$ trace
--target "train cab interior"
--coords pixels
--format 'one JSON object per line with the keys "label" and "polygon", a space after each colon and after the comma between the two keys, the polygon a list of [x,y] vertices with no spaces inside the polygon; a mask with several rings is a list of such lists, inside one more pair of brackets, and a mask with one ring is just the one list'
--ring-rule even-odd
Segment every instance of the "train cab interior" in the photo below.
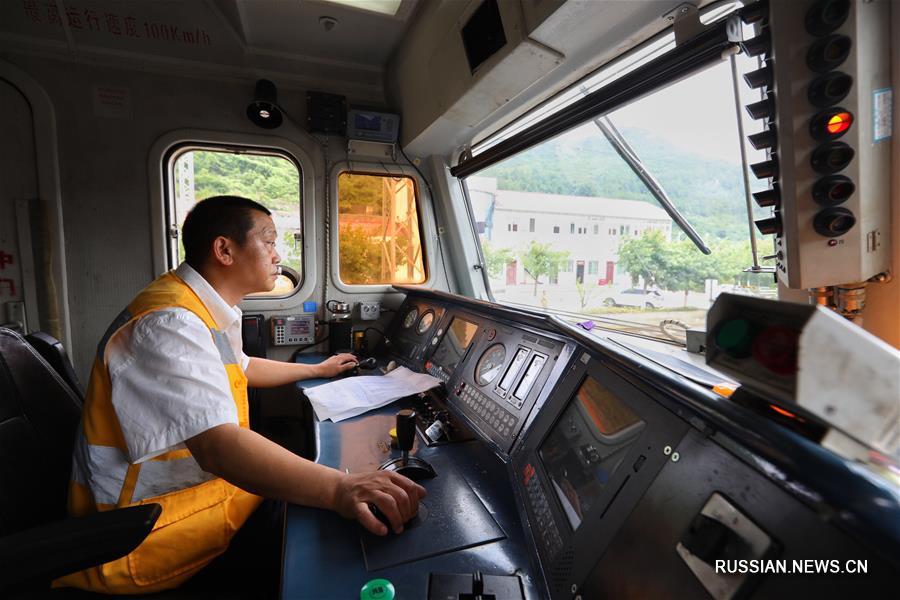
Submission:
{"label": "train cab interior", "polygon": [[[239,195],[266,205],[278,230],[279,276],[274,288],[241,301],[243,352],[280,361],[314,363],[336,353],[353,352],[360,365],[344,376],[249,391],[250,427],[294,453],[343,472],[396,470],[429,490],[403,534],[375,535],[334,513],[289,503],[285,509],[278,598],[469,600],[684,598],[892,597],[900,585],[900,242],[900,137],[892,135],[900,82],[900,1],[873,0],[2,0],[0,12],[0,597],[84,597],[48,587],[52,579],[129,554],[156,525],[160,512],[144,505],[69,519],[65,509],[71,454],[92,363],[109,324],[140,290],[184,261],[181,224],[196,204],[213,195]],[[174,589],[164,598],[203,598],[202,592]]]}

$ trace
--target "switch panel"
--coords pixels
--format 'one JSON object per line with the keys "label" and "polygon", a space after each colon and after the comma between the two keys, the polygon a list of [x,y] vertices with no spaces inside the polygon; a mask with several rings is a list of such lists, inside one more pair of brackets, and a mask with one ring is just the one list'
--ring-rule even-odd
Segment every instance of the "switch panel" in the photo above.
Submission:
{"label": "switch panel", "polygon": [[271,343],[275,346],[315,344],[315,314],[299,314],[297,315],[276,316],[270,317],[271,333]]}
{"label": "switch panel", "polygon": [[726,498],[718,493],[713,493],[676,547],[677,552],[711,596],[717,600],[729,600],[742,594],[745,582],[750,578],[750,574],[731,574],[716,572],[716,561],[732,561],[760,559],[770,555],[773,545],[771,537],[761,529]]}
{"label": "switch panel", "polygon": [[358,303],[360,316],[361,320],[377,320],[380,315],[380,302],[376,301],[362,301]]}

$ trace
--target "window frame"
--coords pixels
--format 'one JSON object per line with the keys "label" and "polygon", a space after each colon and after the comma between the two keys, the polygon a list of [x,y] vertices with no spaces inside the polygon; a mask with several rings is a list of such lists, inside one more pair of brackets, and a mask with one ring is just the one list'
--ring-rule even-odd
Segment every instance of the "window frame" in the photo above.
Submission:
{"label": "window frame", "polygon": [[430,197],[426,193],[426,186],[413,168],[395,163],[374,163],[354,160],[337,162],[332,168],[329,178],[328,250],[330,283],[339,291],[349,294],[366,294],[392,292],[395,284],[355,284],[347,283],[340,279],[338,181],[341,174],[346,173],[377,176],[409,177],[413,181],[416,201],[420,241],[422,245],[423,266],[426,277],[424,282],[413,284],[399,283],[395,285],[434,287],[437,279],[437,270],[434,263],[437,244],[437,231]]}
{"label": "window frame", "polygon": [[170,254],[169,217],[174,195],[174,181],[171,176],[176,156],[190,149],[237,149],[252,153],[275,155],[291,160],[299,170],[300,196],[299,214],[301,219],[302,247],[302,270],[300,282],[288,296],[245,297],[240,304],[253,311],[294,309],[313,294],[317,283],[317,259],[315,227],[316,220],[315,197],[316,175],[314,142],[301,139],[297,143],[275,136],[203,130],[185,129],[167,133],[157,140],[148,156],[149,168],[151,193],[153,200],[152,236],[154,273],[158,276],[170,269]]}

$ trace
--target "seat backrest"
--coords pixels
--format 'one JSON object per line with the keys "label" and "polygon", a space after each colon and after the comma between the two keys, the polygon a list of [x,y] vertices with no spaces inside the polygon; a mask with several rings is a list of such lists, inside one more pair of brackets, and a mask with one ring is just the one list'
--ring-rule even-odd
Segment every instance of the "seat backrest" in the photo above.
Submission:
{"label": "seat backrest", "polygon": [[17,332],[0,327],[0,536],[19,531],[36,525],[65,517],[67,491],[71,468],[73,447],[81,412],[81,403],[72,390],[52,367]]}
{"label": "seat backrest", "polygon": [[84,394],[84,389],[79,380],[63,345],[55,338],[44,332],[38,331],[25,336],[26,341],[48,362],[79,397],[83,402]]}

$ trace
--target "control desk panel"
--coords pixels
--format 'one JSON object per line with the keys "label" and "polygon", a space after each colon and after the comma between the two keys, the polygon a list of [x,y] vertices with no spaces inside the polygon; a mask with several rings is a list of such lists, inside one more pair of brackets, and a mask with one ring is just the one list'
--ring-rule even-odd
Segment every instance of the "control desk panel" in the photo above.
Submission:
{"label": "control desk panel", "polygon": [[442,399],[451,411],[503,455],[508,455],[533,412],[554,386],[573,354],[574,344],[550,333],[457,307],[448,307],[419,299],[410,299],[401,307],[396,324],[391,330],[393,335],[391,348],[395,358],[417,370],[423,370],[445,383]]}
{"label": "control desk panel", "polygon": [[[882,483],[856,475],[826,451],[810,446],[773,422],[761,420],[708,390],[603,338],[542,315],[433,292],[410,292],[388,331],[387,353],[397,362],[440,379],[444,385],[418,400],[427,421],[453,419],[442,445],[478,439],[505,465],[516,507],[521,522],[541,598],[668,596],[676,588],[683,597],[766,597],[802,594],[810,584],[821,592],[874,590],[897,583],[898,560],[888,558],[899,537],[847,532],[855,526],[849,520],[842,528],[817,516],[858,510],[860,497],[876,499],[895,516],[900,510]],[[840,561],[866,558],[870,577],[839,581],[716,573],[712,566],[722,556],[749,560],[826,558]],[[852,518],[883,523],[879,516],[861,511]],[[839,490],[831,484],[837,479],[844,481]],[[798,497],[801,488],[815,492]],[[807,505],[816,496],[817,509]]]}

